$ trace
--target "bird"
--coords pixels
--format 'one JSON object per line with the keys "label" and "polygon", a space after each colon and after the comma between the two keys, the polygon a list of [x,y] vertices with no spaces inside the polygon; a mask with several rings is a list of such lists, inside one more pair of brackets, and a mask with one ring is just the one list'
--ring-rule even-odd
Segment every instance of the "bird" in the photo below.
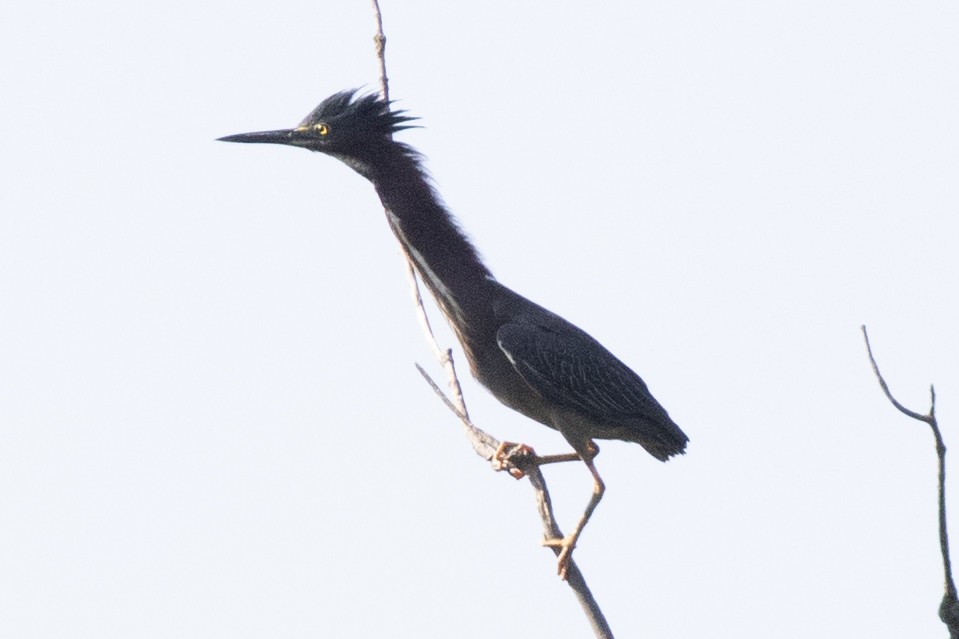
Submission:
{"label": "bird", "polygon": [[414,127],[415,118],[378,94],[351,89],[327,97],[294,128],[232,135],[218,139],[225,142],[277,144],[302,148],[337,158],[369,181],[382,202],[390,228],[460,342],[472,375],[503,404],[535,421],[559,431],[591,473],[594,485],[591,497],[573,532],[562,538],[544,540],[544,544],[558,549],[558,574],[566,579],[573,549],[606,488],[593,460],[599,450],[593,439],[616,440],[638,443],[654,458],[664,462],[673,456],[684,453],[689,439],[650,392],[643,379],[584,330],[505,286],[493,275],[440,196],[424,165],[425,158],[409,144],[395,140],[393,134]]}

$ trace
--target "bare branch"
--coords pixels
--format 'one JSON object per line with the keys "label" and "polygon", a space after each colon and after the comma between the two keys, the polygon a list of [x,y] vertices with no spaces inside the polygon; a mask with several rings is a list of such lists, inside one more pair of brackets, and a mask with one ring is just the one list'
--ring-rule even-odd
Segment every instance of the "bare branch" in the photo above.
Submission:
{"label": "bare branch", "polygon": [[[450,388],[453,394],[457,414],[461,414],[468,419],[468,414],[460,385],[455,370],[450,349],[442,350],[437,341],[423,303],[413,263],[404,251],[406,273],[417,314],[428,343],[433,350],[435,357],[446,370]],[[385,101],[389,102],[389,82],[386,69],[385,51],[386,39],[383,29],[382,16],[379,5],[378,0],[371,0],[376,24],[376,32],[374,36],[375,51],[379,66],[380,93]]]}
{"label": "bare branch", "polygon": [[[517,469],[528,478],[534,490],[537,506],[543,525],[546,539],[561,539],[565,536],[556,522],[547,486],[539,466],[556,460],[538,457],[533,454],[522,454],[513,459],[509,455],[500,469]],[[570,559],[566,577],[567,582],[577,597],[597,638],[602,639],[613,639],[613,634],[601,610],[574,559]],[[500,447],[501,442],[473,424],[443,392],[421,366],[417,364],[417,368],[434,391],[463,423],[475,452],[485,459],[492,460],[495,453]],[[561,551],[559,547],[551,547],[557,557]],[[525,446],[526,451],[532,450]]]}
{"label": "bare branch", "polygon": [[[535,455],[517,456],[507,455],[505,460],[500,461],[495,458],[502,442],[475,426],[470,420],[450,349],[441,349],[436,339],[424,306],[412,260],[405,254],[406,271],[416,311],[425,335],[438,361],[445,370],[453,399],[448,398],[418,363],[417,368],[432,388],[462,422],[475,452],[488,461],[492,461],[496,470],[507,470],[516,477],[528,476],[534,490],[547,539],[562,539],[564,535],[556,524],[546,483],[539,469]],[[613,635],[603,614],[574,561],[570,560],[567,572],[567,581],[578,599],[596,636],[600,639],[612,639]],[[374,38],[377,58],[379,62],[380,90],[384,100],[389,101],[389,84],[386,71],[385,52],[386,38],[383,31],[382,20],[378,0],[372,0],[377,29]],[[552,548],[558,557],[560,548]]]}
{"label": "bare branch", "polygon": [[[447,406],[462,422],[476,454],[488,461],[492,461],[500,443],[497,439],[473,424],[468,415],[459,407],[455,401],[449,399],[419,363],[415,365],[426,381]],[[462,402],[461,394],[458,401]],[[448,356],[451,362],[453,359]]]}
{"label": "bare branch", "polygon": [[382,16],[379,5],[378,0],[371,0],[376,24],[376,32],[374,35],[374,42],[376,55],[379,65],[380,92],[385,101],[389,102],[389,82],[386,70],[385,53],[386,39],[383,28]]}
{"label": "bare branch", "polygon": [[[604,615],[586,583],[585,579],[574,560],[570,558],[566,577],[568,584],[573,590],[584,611],[596,637],[603,639],[612,639],[613,635]],[[564,535],[556,523],[554,518],[549,494],[546,487],[545,480],[538,466],[534,466],[527,474],[530,482],[536,492],[537,505],[543,523],[546,539],[561,539]],[[552,547],[554,554],[558,557],[561,551],[559,547]]]}
{"label": "bare branch", "polygon": [[[907,408],[894,398],[886,382],[880,373],[875,359],[872,352],[871,347],[865,325],[861,327],[865,340],[868,354],[873,370],[876,375],[880,385],[886,396],[894,406],[901,412],[911,418],[920,421],[931,423],[930,420],[932,413],[929,415],[922,415]],[[933,390],[933,407],[935,398]]]}
{"label": "bare branch", "polygon": [[959,599],[953,577],[949,550],[945,500],[945,458],[946,450],[935,415],[935,403],[936,399],[934,386],[930,385],[931,406],[928,413],[924,415],[907,408],[895,399],[880,372],[872,351],[866,328],[864,324],[861,328],[865,341],[869,358],[874,372],[883,391],[888,399],[896,409],[913,419],[927,423],[931,428],[935,439],[938,463],[939,538],[944,570],[945,591],[939,610],[940,619],[948,626],[951,639],[959,639]]}

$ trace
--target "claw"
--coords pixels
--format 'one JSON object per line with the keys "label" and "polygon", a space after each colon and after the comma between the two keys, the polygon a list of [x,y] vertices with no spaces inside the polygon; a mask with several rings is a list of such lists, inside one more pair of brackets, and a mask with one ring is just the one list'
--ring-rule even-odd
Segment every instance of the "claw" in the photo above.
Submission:
{"label": "claw", "polygon": [[507,442],[505,441],[500,443],[493,456],[492,461],[494,469],[498,471],[507,470],[511,476],[518,480],[524,478],[526,473],[513,463],[513,458],[518,457],[536,457],[535,450],[526,444]]}
{"label": "claw", "polygon": [[557,569],[557,573],[562,580],[566,580],[571,559],[576,540],[572,536],[568,536],[561,539],[546,539],[542,542],[545,547],[562,548],[557,557],[558,562]]}

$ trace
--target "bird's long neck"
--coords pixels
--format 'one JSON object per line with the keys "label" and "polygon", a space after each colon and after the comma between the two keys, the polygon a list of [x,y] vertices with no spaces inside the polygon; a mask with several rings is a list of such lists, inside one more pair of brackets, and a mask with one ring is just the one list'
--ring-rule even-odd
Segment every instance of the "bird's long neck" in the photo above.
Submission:
{"label": "bird's long neck", "polygon": [[404,249],[462,341],[469,341],[472,332],[470,324],[483,319],[491,311],[490,296],[495,286],[494,278],[482,261],[476,249],[463,233],[433,188],[415,152],[400,143],[391,143],[364,167],[386,210],[389,223]]}

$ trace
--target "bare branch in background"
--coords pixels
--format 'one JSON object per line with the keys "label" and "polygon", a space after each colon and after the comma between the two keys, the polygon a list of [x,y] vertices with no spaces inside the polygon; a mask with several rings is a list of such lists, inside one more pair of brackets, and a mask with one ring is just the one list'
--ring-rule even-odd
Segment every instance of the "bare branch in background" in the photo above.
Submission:
{"label": "bare branch in background", "polygon": [[895,408],[912,419],[924,422],[931,427],[935,440],[939,466],[938,479],[939,527],[940,545],[944,569],[945,590],[939,611],[940,618],[949,630],[951,639],[959,639],[959,601],[952,573],[947,531],[945,497],[945,458],[946,450],[935,415],[935,388],[930,384],[931,405],[928,414],[921,414],[907,408],[895,399],[880,372],[872,351],[866,328],[864,324],[861,328],[864,337],[868,354],[873,370],[884,393]]}

